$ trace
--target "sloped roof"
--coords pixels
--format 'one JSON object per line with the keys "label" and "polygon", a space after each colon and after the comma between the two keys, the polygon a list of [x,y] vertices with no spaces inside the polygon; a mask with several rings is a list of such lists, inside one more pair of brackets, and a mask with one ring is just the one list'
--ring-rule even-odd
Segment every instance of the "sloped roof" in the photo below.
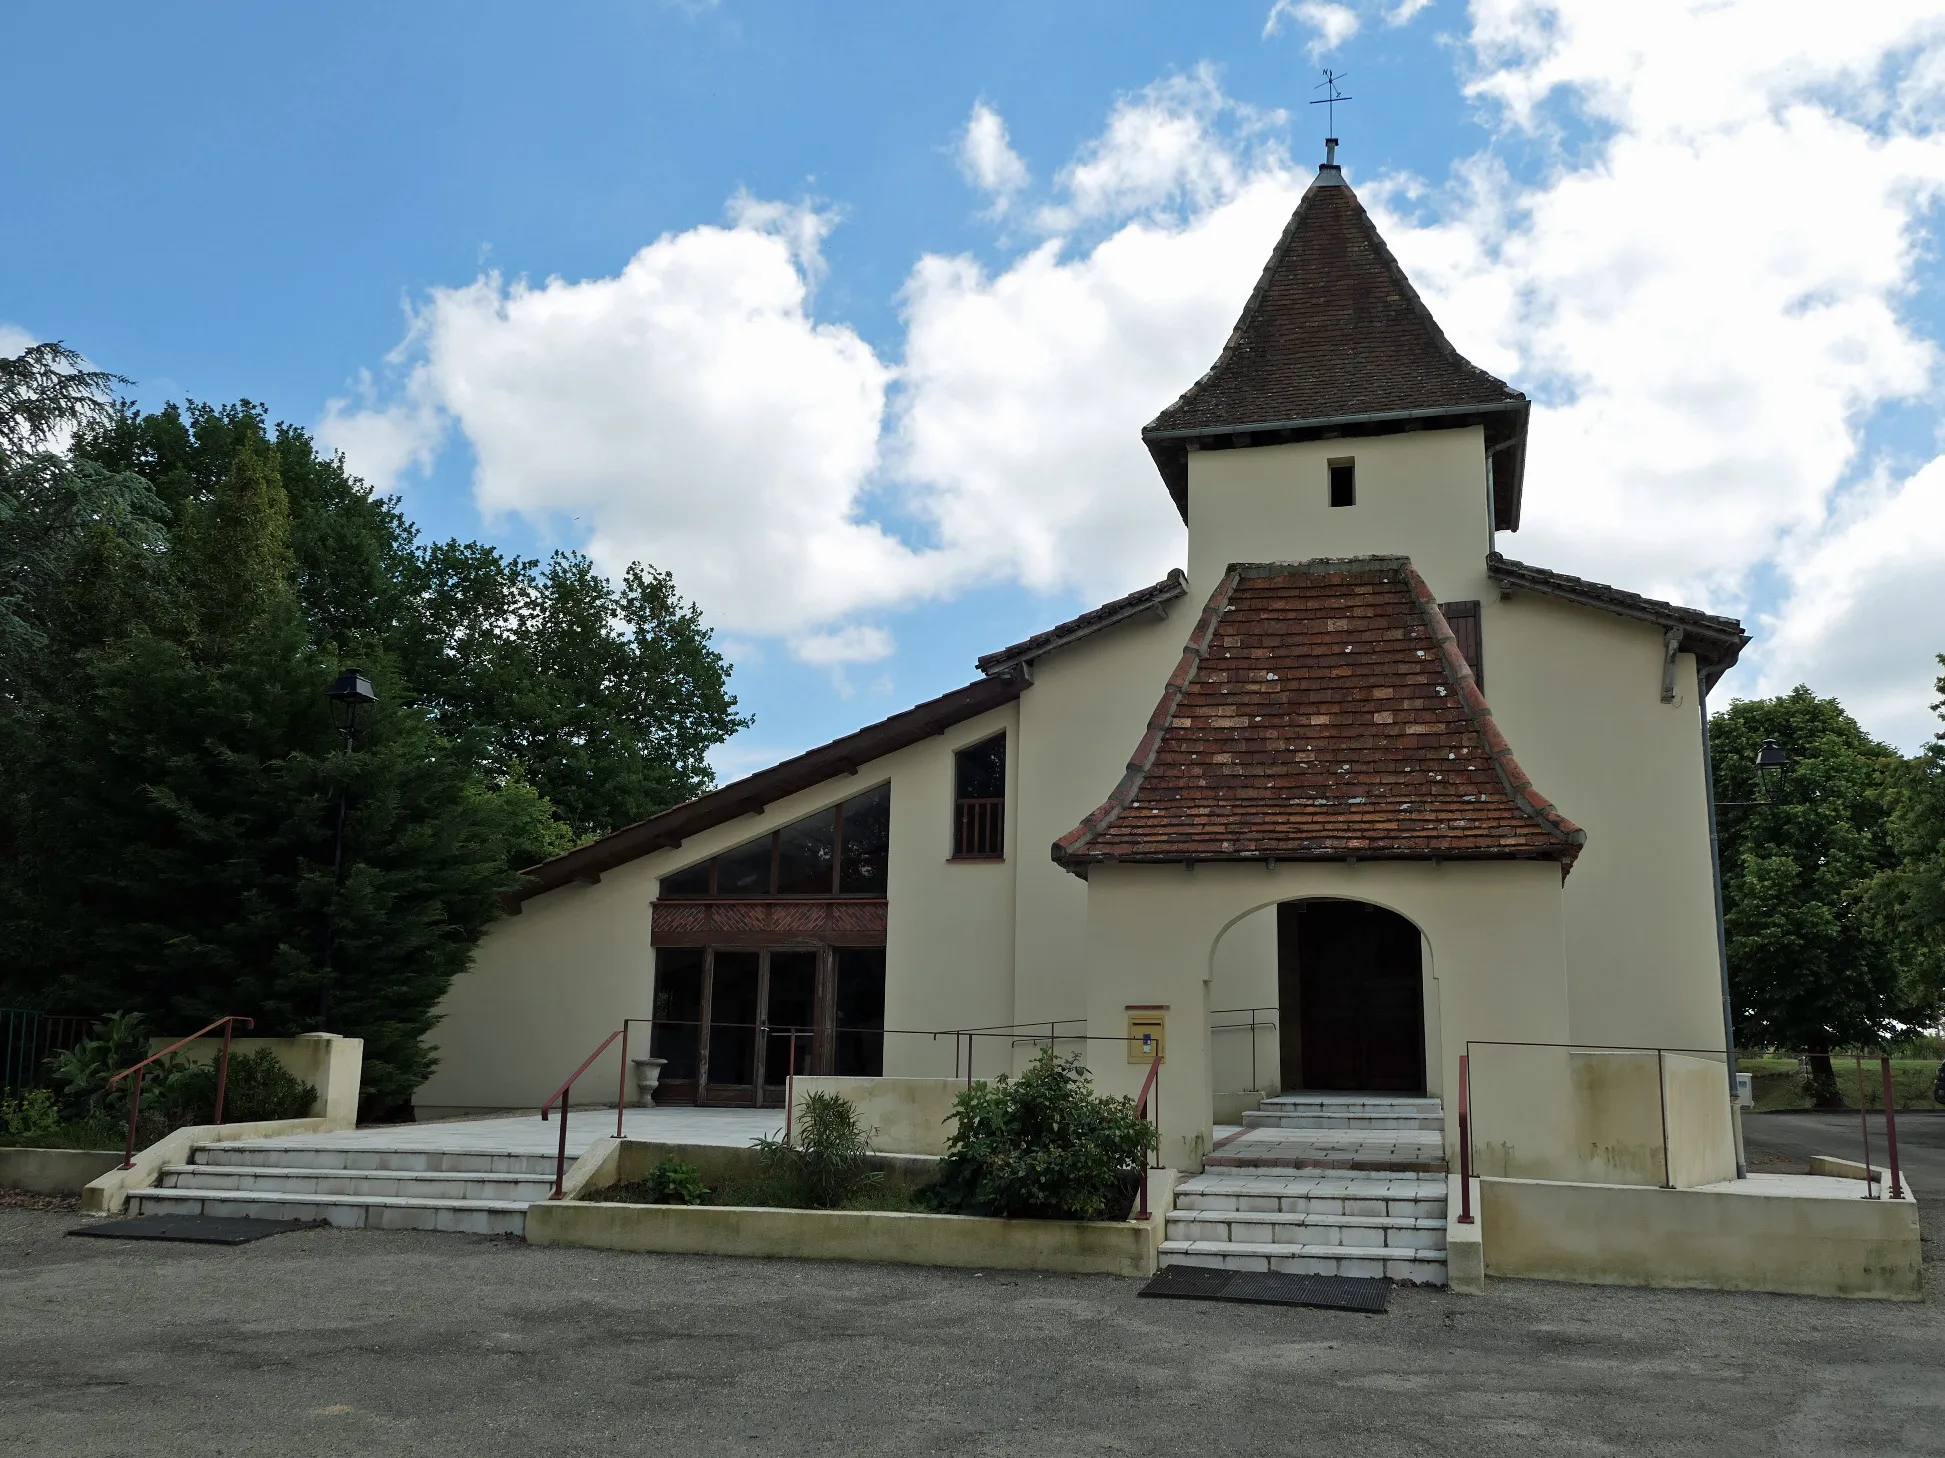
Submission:
{"label": "sloped roof", "polygon": [[1366,432],[1492,417],[1488,443],[1510,443],[1494,460],[1495,517],[1504,530],[1517,527],[1520,466],[1518,461],[1528,402],[1521,393],[1462,357],[1445,336],[1337,168],[1327,164],[1297,206],[1218,358],[1208,371],[1143,430],[1144,439],[1185,516],[1187,441],[1202,436],[1317,431],[1327,427],[1360,427]]}
{"label": "sloped roof", "polygon": [[659,850],[680,845],[687,838],[843,774],[1018,698],[1029,684],[1025,673],[1003,672],[979,680],[595,840],[522,871],[522,884],[501,898],[508,914],[518,914],[522,902],[575,881],[596,882],[603,872]]}
{"label": "sloped roof", "polygon": [[1212,595],[1114,794],[1053,847],[1054,859],[1083,875],[1089,863],[1370,858],[1550,858],[1569,868],[1586,836],[1531,785],[1500,733],[1434,597],[1406,558],[1370,557],[1233,566]]}
{"label": "sloped roof", "polygon": [[1109,602],[1001,650],[981,656],[977,661],[978,670],[990,675],[1072,643],[1121,622],[1147,612],[1166,612],[1169,604],[1187,594],[1187,575],[1177,568],[1161,581]]}
{"label": "sloped roof", "polygon": [[1740,620],[1666,602],[1593,581],[1518,562],[1493,551],[1487,558],[1487,574],[1503,587],[1521,588],[1622,616],[1682,631],[1682,648],[1695,654],[1704,666],[1723,672],[1737,661],[1741,649],[1751,641]]}

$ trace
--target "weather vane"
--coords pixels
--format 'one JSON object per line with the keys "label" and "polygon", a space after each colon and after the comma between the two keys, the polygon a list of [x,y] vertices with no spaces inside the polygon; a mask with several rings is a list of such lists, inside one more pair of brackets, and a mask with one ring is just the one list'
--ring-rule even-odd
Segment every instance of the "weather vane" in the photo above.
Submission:
{"label": "weather vane", "polygon": [[1330,134],[1326,139],[1326,165],[1335,166],[1335,148],[1338,140],[1335,135],[1334,110],[1335,104],[1355,99],[1341,93],[1338,85],[1349,73],[1336,73],[1326,67],[1323,71],[1325,80],[1313,89],[1326,89],[1326,97],[1312,100],[1310,104],[1322,104],[1327,106],[1327,129]]}

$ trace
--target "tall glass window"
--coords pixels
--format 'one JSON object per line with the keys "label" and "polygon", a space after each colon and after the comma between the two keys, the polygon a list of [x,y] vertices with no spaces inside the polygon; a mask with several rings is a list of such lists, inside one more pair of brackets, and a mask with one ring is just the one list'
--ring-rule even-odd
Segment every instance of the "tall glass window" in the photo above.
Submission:
{"label": "tall glass window", "polygon": [[803,896],[884,896],[888,876],[890,785],[884,784],[789,824],[775,832],[669,874],[660,881],[659,895],[664,898]]}

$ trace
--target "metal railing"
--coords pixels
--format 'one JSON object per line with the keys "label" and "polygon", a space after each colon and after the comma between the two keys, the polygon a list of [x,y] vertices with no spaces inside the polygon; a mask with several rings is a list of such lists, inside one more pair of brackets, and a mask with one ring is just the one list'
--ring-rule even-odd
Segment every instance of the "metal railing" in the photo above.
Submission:
{"label": "metal railing", "polygon": [[1280,1014],[1280,1006],[1215,1010],[1210,1013],[1210,1018],[1247,1016],[1248,1021],[1222,1024],[1211,1022],[1210,1033],[1245,1031],[1251,1032],[1250,1051],[1251,1075],[1250,1090],[1261,1089],[1258,1062],[1258,1031],[1278,1029],[1276,1017],[1259,1018],[1258,1014],[1265,1013]]}
{"label": "metal railing", "polygon": [[104,1088],[112,1088],[123,1079],[133,1075],[130,1098],[127,1134],[122,1169],[132,1168],[144,1072],[147,1067],[219,1028],[223,1029],[223,1044],[219,1061],[212,1123],[223,1124],[227,1076],[234,1025],[239,1024],[254,1029],[254,1019],[239,1015],[226,1015],[202,1029],[164,1048],[108,1079]]}
{"label": "metal railing", "polygon": [[46,1085],[45,1064],[54,1055],[71,1049],[83,1041],[99,1019],[81,1016],[55,1015],[32,1009],[0,1008],[0,1091],[16,1091]]}
{"label": "metal railing", "polygon": [[[1459,1060],[1459,1123],[1461,1202],[1460,1224],[1474,1224],[1470,1192],[1474,1158],[1472,1148],[1473,1119],[1471,1082],[1472,1051],[1475,1047],[1543,1049],[1593,1053],[1655,1054],[1663,1177],[1661,1188],[1674,1189],[1668,1119],[1668,1093],[1666,1065],[1668,1054],[1726,1060],[1729,1056],[1723,1049],[1708,1049],[1492,1040],[1468,1040]],[[1891,1186],[1889,1198],[1896,1200],[1903,1197],[1897,1139],[1891,1059],[1887,1054],[1879,1056]],[[1858,1076],[1860,1124],[1864,1158],[1864,1199],[1880,1199],[1875,1188],[1879,1181],[1872,1167],[1863,1053],[1852,1053]]]}
{"label": "metal railing", "polygon": [[[745,1030],[768,1037],[781,1036],[789,1038],[788,1069],[784,1086],[785,1140],[790,1139],[797,1045],[803,1037],[815,1037],[816,1029],[790,1024],[705,1022],[683,1019],[625,1018],[621,1026],[608,1034],[539,1108],[543,1122],[557,1104],[561,1115],[552,1200],[563,1198],[571,1088],[610,1047],[620,1040],[620,1076],[617,1095],[615,1138],[624,1138],[623,1116],[627,1104],[628,1030],[632,1024],[648,1023],[652,1028],[696,1028],[699,1048],[706,1030]],[[978,1038],[1003,1039],[1011,1046],[1053,1046],[1062,1042],[1111,1042],[1127,1045],[1134,1041],[1126,1037],[1060,1031],[1062,1023],[1086,1023],[1079,1019],[955,1029],[835,1028],[835,1035],[856,1034],[875,1037],[921,1037],[935,1042],[948,1037],[954,1040],[954,1078],[974,1082],[974,1051]],[[1155,1129],[1155,1152],[1144,1160],[1140,1178],[1141,1218],[1147,1218],[1149,1170],[1158,1168],[1161,1124],[1160,1069],[1165,1057],[1158,1052],[1151,1062],[1136,1102],[1139,1115]],[[768,1085],[761,1064],[752,1069],[752,1087],[759,1091]],[[965,1039],[962,1061],[960,1040]]]}

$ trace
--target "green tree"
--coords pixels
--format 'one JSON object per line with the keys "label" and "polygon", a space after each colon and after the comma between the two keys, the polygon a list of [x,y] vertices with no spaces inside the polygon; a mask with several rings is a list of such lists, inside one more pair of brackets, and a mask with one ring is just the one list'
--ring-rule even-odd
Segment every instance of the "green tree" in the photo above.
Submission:
{"label": "green tree", "polygon": [[[1908,938],[1919,1001],[1929,1001],[1935,1010],[1945,1010],[1945,730],[1940,730],[1917,756],[1900,765],[1892,777],[1888,798],[1891,809],[1889,833],[1898,864],[1880,884],[1880,907]],[[1945,720],[1945,679],[1943,675],[1934,686],[1942,698],[1931,707]],[[1945,668],[1945,654],[1938,661]]]}
{"label": "green tree", "polygon": [[[1883,1041],[1921,1011],[1904,940],[1877,907],[1873,886],[1898,863],[1888,830],[1887,778],[1902,763],[1895,750],[1867,736],[1840,704],[1800,686],[1776,699],[1738,701],[1710,722],[1719,820],[1729,971],[1739,1037],[1746,1042],[1810,1052],[1813,1093],[1821,1104],[1837,1101],[1831,1050]],[[1775,738],[1791,758],[1787,771],[1761,785],[1754,763],[1764,739]]]}
{"label": "green tree", "polygon": [[[706,748],[740,725],[707,631],[664,574],[633,567],[617,589],[575,553],[541,565],[461,542],[422,549],[404,516],[290,426],[269,427],[256,405],[167,407],[151,414],[106,402],[113,377],[82,374],[73,355],[43,354],[0,364],[0,789],[0,945],[7,997],[95,1012],[121,1008],[173,1031],[237,1011],[271,1035],[313,1028],[328,994],[331,1029],[365,1038],[367,1099],[394,1107],[429,1073],[433,1011],[524,866],[707,787]],[[349,661],[368,671],[380,694],[349,754],[328,714],[324,689]],[[347,805],[347,875],[336,885],[331,851],[339,798]],[[553,784],[574,802],[564,815],[547,798]],[[326,922],[336,927],[329,967],[324,956]]]}
{"label": "green tree", "polygon": [[449,541],[427,549],[419,559],[417,614],[400,643],[399,666],[444,732],[497,774],[526,774],[579,839],[602,834],[691,798],[714,784],[705,753],[751,721],[737,714],[726,685],[728,669],[696,607],[681,598],[669,574],[631,563],[617,588],[581,553],[556,552],[546,564],[501,553],[485,544]]}

